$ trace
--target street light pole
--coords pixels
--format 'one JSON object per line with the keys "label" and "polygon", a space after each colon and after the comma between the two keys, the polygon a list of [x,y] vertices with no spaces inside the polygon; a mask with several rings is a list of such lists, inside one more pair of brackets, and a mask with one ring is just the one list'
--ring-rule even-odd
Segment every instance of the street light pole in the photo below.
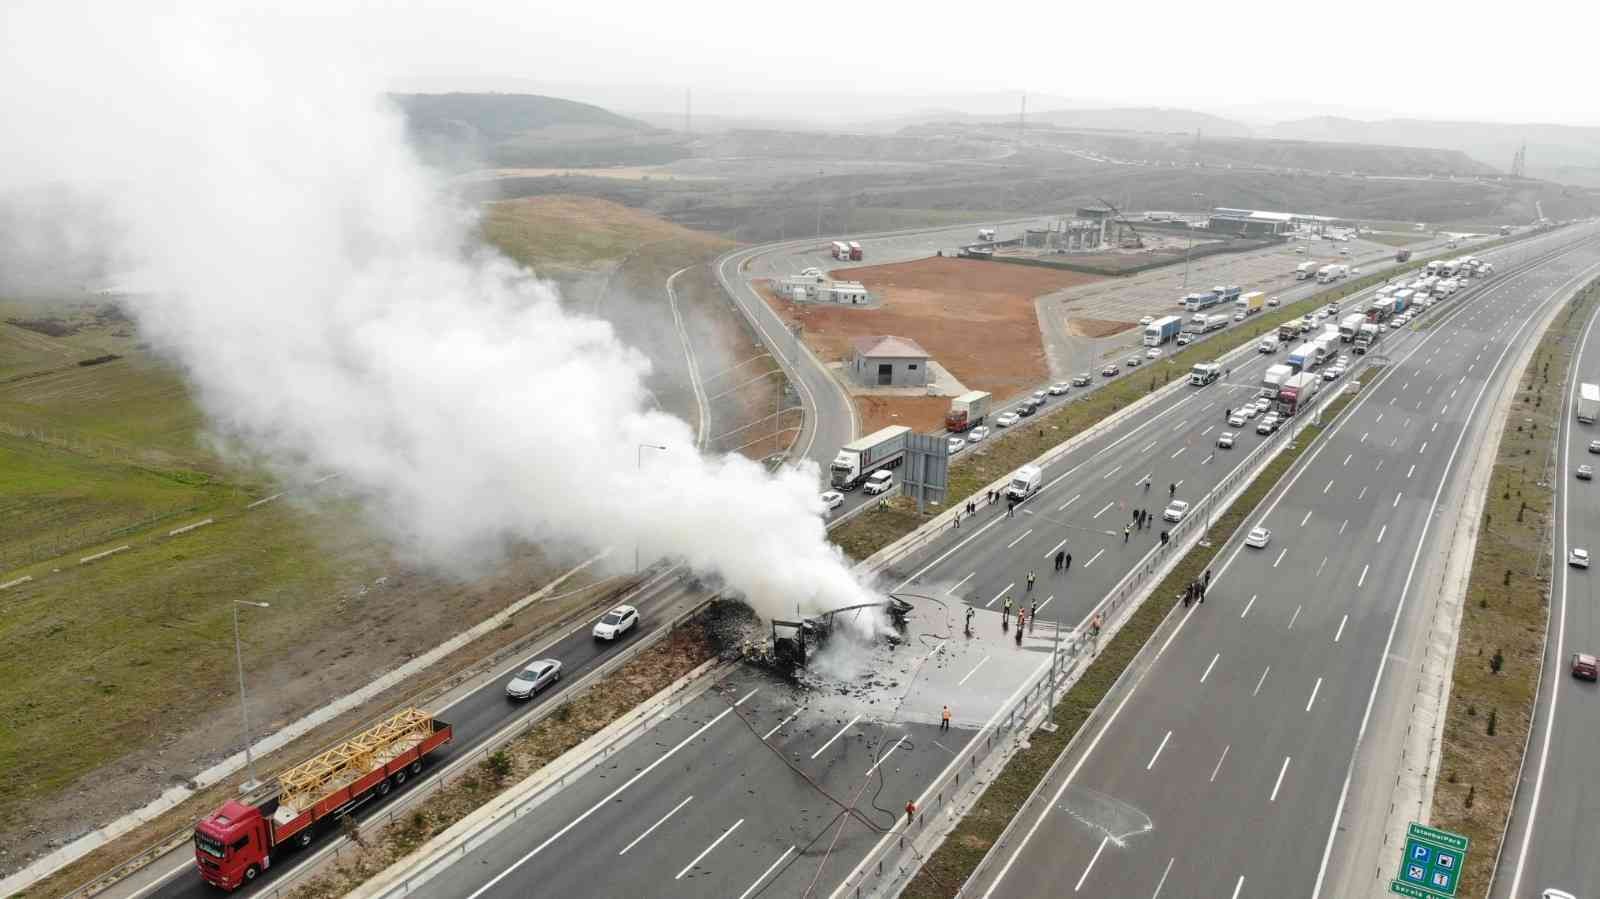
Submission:
{"label": "street light pole", "polygon": [[[636,471],[642,470],[642,452],[644,448],[649,448],[661,451],[667,451],[667,446],[645,443],[639,443],[636,452]],[[635,546],[635,563],[634,570],[636,574],[640,571],[640,551],[638,539],[636,537]]]}
{"label": "street light pole", "polygon": [[260,785],[254,764],[251,731],[248,716],[242,660],[242,645],[240,637],[239,614],[239,606],[243,605],[263,609],[270,608],[270,603],[234,599],[232,607],[233,620],[240,699],[242,729],[247,766],[248,780],[239,788],[242,793],[251,792]]}
{"label": "street light pole", "polygon": [[[1188,240],[1186,245],[1185,264],[1183,280],[1182,292],[1187,292],[1187,285],[1189,273],[1190,253],[1192,249],[1194,224],[1189,222],[1188,235]],[[1199,207],[1199,201],[1205,196],[1203,193],[1195,193],[1191,195]]]}
{"label": "street light pole", "polygon": [[817,217],[816,236],[820,240],[821,232],[822,213],[823,205],[822,187],[821,180],[824,174],[823,170],[819,168],[818,174],[819,182],[817,188],[818,193],[817,198]]}

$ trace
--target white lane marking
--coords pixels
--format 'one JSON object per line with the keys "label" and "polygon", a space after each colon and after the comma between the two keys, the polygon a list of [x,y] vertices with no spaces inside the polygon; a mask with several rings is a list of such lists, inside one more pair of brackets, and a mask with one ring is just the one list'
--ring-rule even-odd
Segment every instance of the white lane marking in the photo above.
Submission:
{"label": "white lane marking", "polygon": [[1075,892],[1080,891],[1095,863],[1100,856],[1109,840],[1109,835],[1102,839],[1102,840],[1080,878],[1075,887]]}
{"label": "white lane marking", "polygon": [[673,815],[690,802],[694,797],[690,795],[683,800],[618,852],[619,856],[623,855],[641,841],[647,837],[664,823]]}
{"label": "white lane marking", "polygon": [[974,576],[975,576],[975,571],[958,581],[957,583],[947,590],[947,595],[954,596],[956,592],[960,587]]}
{"label": "white lane marking", "polygon": [[1184,483],[1184,479],[1181,479],[1175,482],[1174,486],[1178,487],[1182,487]]}
{"label": "white lane marking", "polygon": [[991,606],[998,600],[1005,595],[1015,586],[1015,582],[1010,582],[1006,587],[1001,589],[993,598],[985,604],[985,608],[989,608]]}
{"label": "white lane marking", "polygon": [[1122,469],[1122,466],[1119,465],[1111,470],[1104,476],[1103,476],[1102,480],[1108,479]]}
{"label": "white lane marking", "polygon": [[1305,526],[1312,514],[1312,510],[1308,510],[1302,520],[1300,524],[1301,528]]}
{"label": "white lane marking", "polygon": [[1209,426],[1201,432],[1200,436],[1204,437],[1205,436],[1215,429],[1215,425]]}
{"label": "white lane marking", "polygon": [[1214,666],[1220,657],[1220,653],[1217,653],[1208,665],[1200,678],[1200,683],[1204,683],[1211,672]]}
{"label": "white lane marking", "polygon": [[[1286,755],[1268,802],[1275,802],[1287,769],[1290,762],[1290,757]],[[1243,879],[1241,876],[1241,885]],[[1237,895],[1237,889],[1234,894]]]}
{"label": "white lane marking", "polygon": [[1214,782],[1227,755],[1231,747],[1231,744],[1225,746],[1211,775],[1209,782]]}
{"label": "white lane marking", "polygon": [[1398,436],[1392,438],[1390,444],[1391,448],[1395,446],[1398,441]]}
{"label": "white lane marking", "polygon": [[692,869],[732,833],[741,826],[745,819],[741,818],[726,830],[689,863],[685,868],[676,875],[675,880],[680,880]]}
{"label": "white lane marking", "polygon": [[1045,609],[1054,598],[1053,594],[1042,603],[1040,603],[1035,612],[1041,612]]}
{"label": "white lane marking", "polygon": [[1383,460],[1380,459],[1374,469],[1375,472],[1382,469],[1383,464]]}
{"label": "white lane marking", "polygon": [[1245,879],[1242,874],[1238,879],[1235,889],[1230,899],[1238,899]]}
{"label": "white lane marking", "polygon": [[1341,535],[1343,534],[1348,524],[1348,518],[1342,522],[1338,533]]}
{"label": "white lane marking", "polygon": [[[845,725],[832,737],[819,748],[810,758],[814,760],[843,735],[861,719],[862,715],[858,714]],[[987,661],[988,657],[986,655],[983,661]],[[979,664],[981,667],[982,661]]]}
{"label": "white lane marking", "polygon": [[1456,396],[1457,390],[1453,389],[1450,394],[1450,396],[1446,399],[1452,399]]}
{"label": "white lane marking", "polygon": [[1305,710],[1306,712],[1310,711],[1320,688],[1323,679],[1319,677],[1316,682],[1308,700]]}
{"label": "white lane marking", "polygon": [[1358,442],[1364,444],[1366,440],[1370,433],[1371,432],[1364,432],[1362,436]]}
{"label": "white lane marking", "polygon": [[1353,457],[1353,454],[1348,454],[1342,464],[1342,465],[1347,466],[1350,461]]}
{"label": "white lane marking", "polygon": [[737,707],[743,704],[747,700],[756,694],[760,688],[753,689],[733,704]]}
{"label": "white lane marking", "polygon": [[1270,666],[1267,666],[1264,670],[1255,688],[1252,693],[1252,696],[1256,696],[1264,683],[1265,679],[1270,671]]}
{"label": "white lane marking", "polygon": [[1050,558],[1065,545],[1067,541],[1065,538],[1045,553],[1043,555],[1044,558]]}
{"label": "white lane marking", "polygon": [[1424,453],[1427,447],[1427,442],[1425,441],[1419,449],[1419,454]]}
{"label": "white lane marking", "polygon": [[1328,561],[1328,557],[1325,555],[1318,567],[1316,574],[1320,576]]}
{"label": "white lane marking", "polygon": [[1158,899],[1162,889],[1175,862],[1175,857],[1171,857],[1168,864],[1165,869],[1161,878],[1158,883],[1154,893],[1152,895],[1151,899]]}
{"label": "white lane marking", "polygon": [[1288,552],[1286,547],[1281,550],[1279,555],[1273,564],[1273,568],[1279,567],[1279,565]]}
{"label": "white lane marking", "polygon": [[1187,447],[1180,448],[1169,457],[1171,459],[1175,459],[1185,451]]}
{"label": "white lane marking", "polygon": [[1287,629],[1292,629],[1303,607],[1303,605],[1297,607],[1292,617]]}
{"label": "white lane marking", "polygon": [[1436,432],[1438,426],[1438,422],[1436,421],[1431,424],[1430,433]]}
{"label": "white lane marking", "polygon": [[795,852],[795,847],[791,846],[759,877],[738,899],[750,899],[757,889],[789,856]]}
{"label": "white lane marking", "polygon": [[946,639],[940,638],[931,650],[915,663],[919,667],[934,656],[940,653],[946,644]]}
{"label": "white lane marking", "polygon": [[989,656],[985,655],[958,683],[958,686],[962,686],[989,660]]}
{"label": "white lane marking", "polygon": [[1084,564],[1085,569],[1091,565],[1106,551],[1102,548]]}
{"label": "white lane marking", "polygon": [[1187,420],[1182,420],[1175,425],[1172,430],[1174,433],[1180,431],[1187,424]]}
{"label": "white lane marking", "polygon": [[1331,480],[1326,484],[1323,493],[1326,495],[1331,489],[1335,481]]}
{"label": "white lane marking", "polygon": [[866,771],[864,776],[869,776],[893,754],[905,741],[908,737],[902,736],[887,752]]}
{"label": "white lane marking", "polygon": [[597,811],[609,804],[656,768],[674,755],[685,746],[696,740],[708,730],[734,710],[730,705],[678,744],[641,770],[628,780],[519,859],[505,868],[487,883],[469,895],[466,899],[476,899],[493,888],[522,865],[569,832]]}
{"label": "white lane marking", "polygon": [[1334,639],[1335,644],[1339,642],[1348,619],[1348,614],[1345,614],[1342,618]]}
{"label": "white lane marking", "polygon": [[1396,508],[1399,502],[1403,495],[1403,492],[1397,492],[1395,499],[1392,503],[1391,508]]}
{"label": "white lane marking", "polygon": [[1063,511],[1074,502],[1081,498],[1081,494],[1077,494],[1058,507],[1058,512]]}
{"label": "white lane marking", "polygon": [[1408,470],[1407,479],[1411,478],[1415,470],[1415,464],[1412,464]]}
{"label": "white lane marking", "polygon": [[1007,545],[1007,549],[1013,548],[1032,533],[1034,529],[1030,528],[1025,531],[1017,538]]}
{"label": "white lane marking", "polygon": [[1368,488],[1364,485],[1363,487],[1358,495],[1358,501],[1362,500]]}
{"label": "white lane marking", "polygon": [[1158,440],[1154,440],[1140,450],[1140,454],[1147,452],[1157,445]]}
{"label": "white lane marking", "polygon": [[1412,420],[1410,417],[1407,417],[1403,426],[1403,428],[1409,428],[1410,424]]}
{"label": "white lane marking", "polygon": [[1375,542],[1381,544],[1386,533],[1387,526],[1386,524],[1381,526],[1379,534]]}
{"label": "white lane marking", "polygon": [[1115,501],[1110,501],[1091,518],[1097,519],[1106,511],[1110,509],[1115,503]]}
{"label": "white lane marking", "polygon": [[1241,613],[1240,617],[1241,619],[1245,618],[1259,595],[1254,593]]}
{"label": "white lane marking", "polygon": [[1374,423],[1381,423],[1384,416],[1384,414],[1380,412],[1376,419]]}
{"label": "white lane marking", "polygon": [[1147,764],[1147,771],[1151,770],[1170,739],[1172,732],[1170,729],[1163,738],[1149,762]]}
{"label": "white lane marking", "polygon": [[768,739],[785,725],[794,720],[797,713],[791,714],[782,720],[762,737],[763,741]]}

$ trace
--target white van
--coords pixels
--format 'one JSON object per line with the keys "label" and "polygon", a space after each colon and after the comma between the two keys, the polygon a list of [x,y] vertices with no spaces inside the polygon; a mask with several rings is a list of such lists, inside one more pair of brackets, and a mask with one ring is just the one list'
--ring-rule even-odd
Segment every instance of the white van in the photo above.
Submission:
{"label": "white van", "polygon": [[1017,470],[1006,490],[1006,494],[1008,498],[1019,501],[1023,500],[1039,490],[1042,484],[1042,468],[1032,465],[1024,465]]}
{"label": "white van", "polygon": [[1274,336],[1263,339],[1258,345],[1258,352],[1264,354],[1272,354],[1277,352],[1280,346],[1279,340]]}

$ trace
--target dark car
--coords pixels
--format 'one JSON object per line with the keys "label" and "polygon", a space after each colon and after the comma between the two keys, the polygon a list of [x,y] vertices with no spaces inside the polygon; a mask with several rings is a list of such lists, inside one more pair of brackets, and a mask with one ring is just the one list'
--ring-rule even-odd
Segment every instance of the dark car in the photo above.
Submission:
{"label": "dark car", "polygon": [[1573,653],[1571,669],[1573,677],[1595,682],[1600,675],[1600,664],[1597,664],[1597,659],[1594,655],[1582,653]]}
{"label": "dark car", "polygon": [[1024,401],[1015,407],[1015,411],[1021,416],[1026,417],[1033,415],[1038,407],[1031,401]]}

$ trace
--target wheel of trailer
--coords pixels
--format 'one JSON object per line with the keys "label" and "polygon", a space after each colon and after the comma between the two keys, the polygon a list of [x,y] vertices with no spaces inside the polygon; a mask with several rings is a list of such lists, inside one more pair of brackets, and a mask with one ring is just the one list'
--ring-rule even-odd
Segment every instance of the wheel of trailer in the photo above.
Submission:
{"label": "wheel of trailer", "polygon": [[393,776],[393,782],[396,787],[403,785],[407,777],[407,772],[404,768],[395,772]]}
{"label": "wheel of trailer", "polygon": [[388,779],[385,779],[377,785],[376,790],[378,796],[383,797],[387,795],[391,789],[391,785]]}
{"label": "wheel of trailer", "polygon": [[313,827],[307,827],[295,836],[295,845],[302,849],[311,845],[314,839]]}
{"label": "wheel of trailer", "polygon": [[410,764],[409,769],[410,773],[414,775],[418,774],[422,771],[423,763],[420,758],[415,760]]}
{"label": "wheel of trailer", "polygon": [[243,875],[244,882],[248,882],[252,881],[257,877],[259,870],[255,864],[248,866]]}

